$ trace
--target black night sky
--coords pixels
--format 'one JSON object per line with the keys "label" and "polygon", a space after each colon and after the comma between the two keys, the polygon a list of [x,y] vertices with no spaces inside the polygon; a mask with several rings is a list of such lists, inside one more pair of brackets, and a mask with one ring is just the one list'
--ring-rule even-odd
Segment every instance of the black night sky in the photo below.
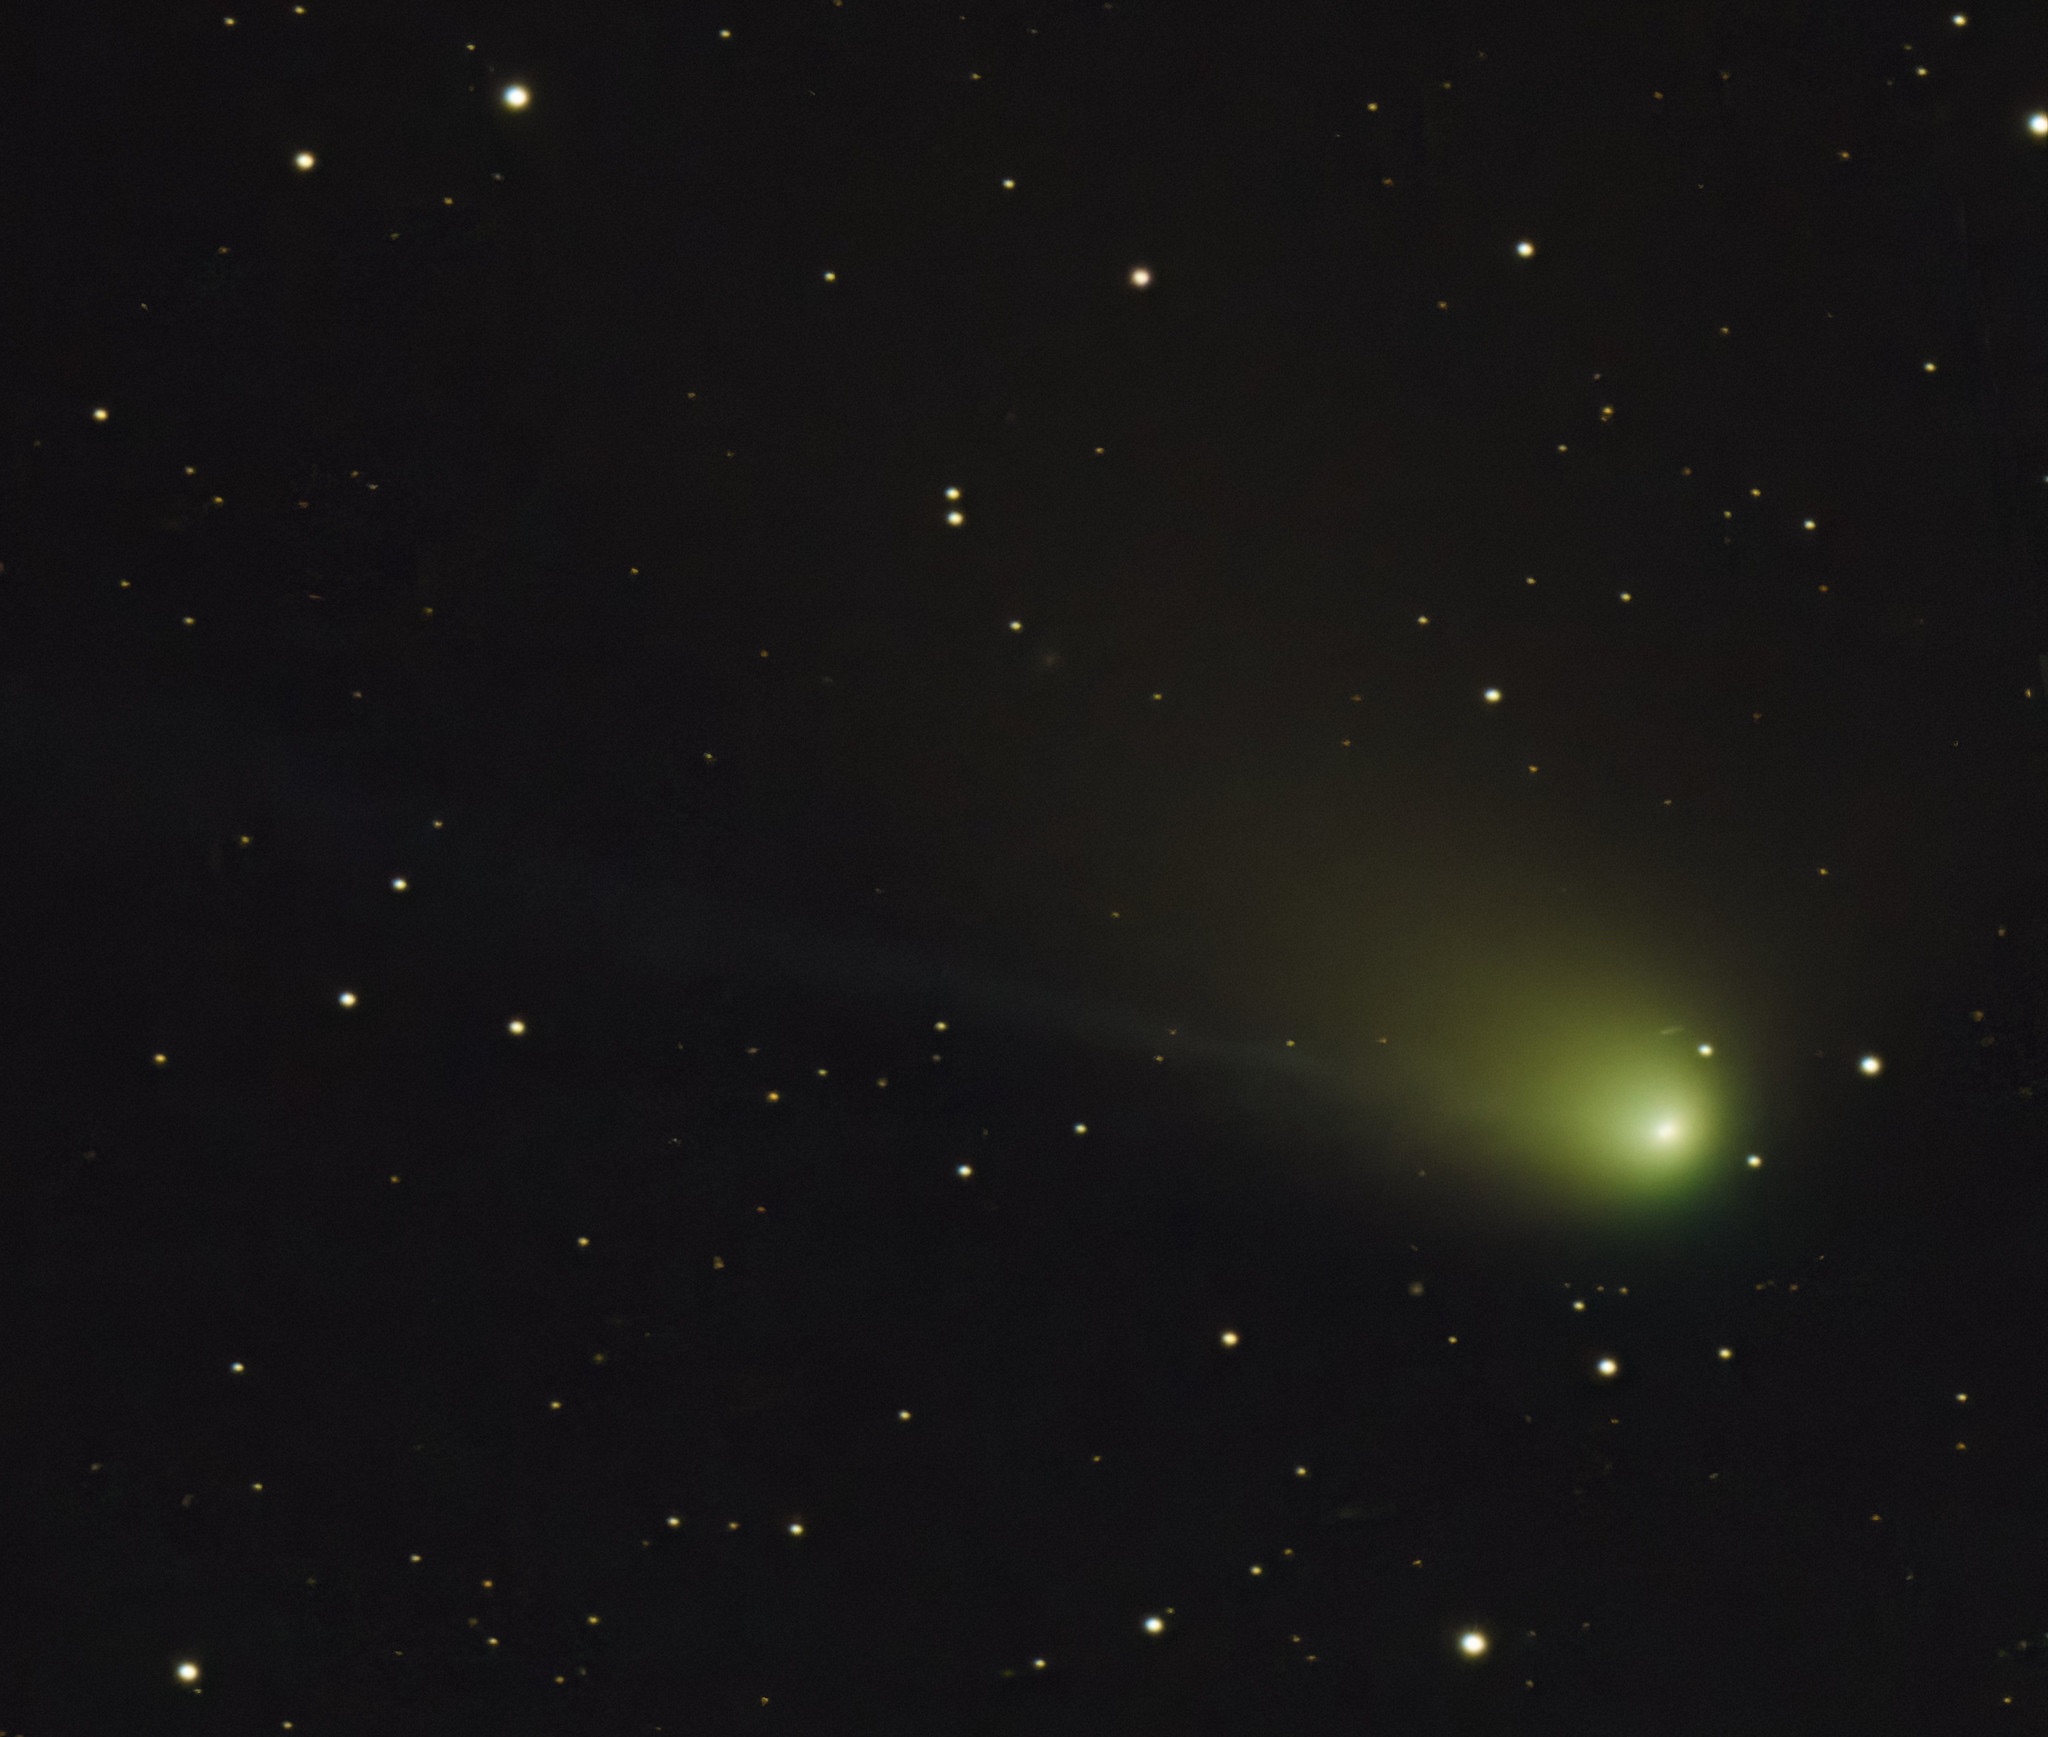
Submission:
{"label": "black night sky", "polygon": [[1832,1737],[2048,1731],[2048,806],[2048,14],[1822,0],[1411,6],[836,0],[574,6],[181,1],[123,15],[55,5],[14,30],[13,323],[0,548],[16,1037],[8,1046],[4,1737],[177,1733],[1102,1733]]}

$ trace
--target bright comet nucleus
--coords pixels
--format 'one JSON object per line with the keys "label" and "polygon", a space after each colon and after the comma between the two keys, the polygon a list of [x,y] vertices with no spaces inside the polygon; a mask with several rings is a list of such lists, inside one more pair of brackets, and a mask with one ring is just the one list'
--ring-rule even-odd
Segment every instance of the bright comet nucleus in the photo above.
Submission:
{"label": "bright comet nucleus", "polygon": [[1620,1208],[1654,1198],[1675,1204],[1704,1182],[1699,1161],[1710,1148],[1725,1114],[1729,1081],[1708,1082],[1694,1043],[1674,1056],[1657,1026],[1645,1021],[1651,1036],[1599,1016],[1553,1005],[1543,1011],[1552,1024],[1499,1031],[1501,1050],[1484,1057],[1475,1054],[1460,1075],[1465,1100],[1484,1115],[1480,1136],[1509,1165],[1552,1196]]}
{"label": "bright comet nucleus", "polygon": [[[1495,888],[1475,884],[1458,903],[1471,922],[1457,944],[1475,963],[1432,972],[1431,945],[1421,939],[1404,958],[1421,979],[1406,1035],[1390,1051],[1375,1043],[1386,1009],[1361,997],[1357,1098],[1374,1120],[1394,1123],[1416,1158],[1404,1174],[1425,1170],[1433,1195],[1479,1214],[1525,1224],[1532,1218],[1657,1222],[1711,1196],[1726,1174],[1729,1147],[1739,1165],[1752,1093],[1739,1043],[1703,1042],[1704,1034],[1734,1020],[1668,964],[1646,938],[1593,920],[1550,916],[1538,927],[1510,912],[1488,913]],[[1489,691],[1477,683],[1465,692],[1479,700]]]}

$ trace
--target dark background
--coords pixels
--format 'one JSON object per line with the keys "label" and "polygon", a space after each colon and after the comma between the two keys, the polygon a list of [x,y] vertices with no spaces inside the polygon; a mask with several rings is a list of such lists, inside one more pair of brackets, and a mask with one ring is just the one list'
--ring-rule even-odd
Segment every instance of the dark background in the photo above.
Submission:
{"label": "dark background", "polygon": [[[2048,1730],[2041,1158],[2048,1079],[2041,677],[2048,398],[2048,17],[1840,3],[1482,7],[836,4],[387,7],[228,1],[127,15],[54,7],[13,26],[12,337],[0,582],[17,1039],[7,1047],[5,1733],[562,1731],[1897,1733]],[[1421,980],[1474,986],[1588,950],[1739,1032],[1744,1113],[1683,1210],[1581,1221],[1436,1195],[1392,1124],[1328,1088],[1383,1018],[1431,1040]]]}

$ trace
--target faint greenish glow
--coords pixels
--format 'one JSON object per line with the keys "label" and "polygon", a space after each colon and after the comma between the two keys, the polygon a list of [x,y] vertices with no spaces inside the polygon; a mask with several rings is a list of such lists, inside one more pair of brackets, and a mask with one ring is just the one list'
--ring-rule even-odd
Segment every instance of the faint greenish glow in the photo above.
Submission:
{"label": "faint greenish glow", "polygon": [[1361,843],[1355,864],[1293,897],[1244,940],[1276,1033],[1312,1018],[1317,1040],[1287,1053],[1290,1074],[1315,1087],[1320,1116],[1339,1098],[1350,1111],[1342,1155],[1301,1161],[1347,1194],[1398,1190],[1399,1201],[1510,1232],[1554,1220],[1652,1226],[1713,1206],[1753,1148],[1764,1088],[1751,1063],[1776,1040],[1769,961],[1751,958],[1742,936],[1674,919],[1659,895],[1491,809],[1476,816],[1450,810],[1398,846]]}
{"label": "faint greenish glow", "polygon": [[1701,1065],[1714,1047],[1685,1041],[1661,1009],[1632,1007],[1630,988],[1589,971],[1581,983],[1502,983],[1488,1006],[1475,1009],[1462,993],[1405,1058],[1381,1048],[1372,1067],[1405,1067],[1399,1105],[1418,1180],[1468,1195],[1492,1212],[1608,1215],[1679,1207],[1708,1188],[1741,1154],[1727,1152],[1739,1124],[1739,1072],[1719,1058],[1711,1071]]}

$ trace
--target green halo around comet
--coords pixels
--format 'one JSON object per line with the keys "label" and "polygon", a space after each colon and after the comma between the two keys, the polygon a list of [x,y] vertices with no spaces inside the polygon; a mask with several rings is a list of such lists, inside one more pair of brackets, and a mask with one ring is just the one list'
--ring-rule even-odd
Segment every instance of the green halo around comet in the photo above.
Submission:
{"label": "green halo around comet", "polygon": [[1402,1118],[1423,1167],[1447,1180],[1462,1181],[1502,1205],[1601,1213],[1670,1206],[1689,1198],[1725,1169],[1735,1131],[1731,1064],[1700,1037],[1626,1015],[1592,1015],[1534,1002],[1519,1020],[1493,1016],[1468,1020],[1460,1031],[1438,1033],[1429,1056],[1404,1069]]}

